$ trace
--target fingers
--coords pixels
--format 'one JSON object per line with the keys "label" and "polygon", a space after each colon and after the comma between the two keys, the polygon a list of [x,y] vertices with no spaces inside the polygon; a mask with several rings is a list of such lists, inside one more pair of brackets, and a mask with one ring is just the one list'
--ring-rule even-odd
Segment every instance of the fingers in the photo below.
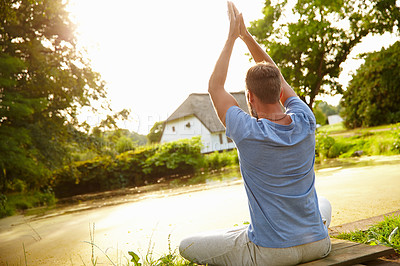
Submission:
{"label": "fingers", "polygon": [[227,0],[228,10],[228,14],[230,19],[233,18],[237,19],[236,18],[239,14],[239,12],[236,7],[233,3],[234,2],[228,1]]}
{"label": "fingers", "polygon": [[227,2],[228,10],[228,14],[230,22],[230,29],[229,34],[230,38],[234,38],[235,39],[239,37],[240,33],[240,24],[238,18],[239,20],[239,13],[235,14],[235,12],[238,12],[233,3],[229,1]]}
{"label": "fingers", "polygon": [[237,19],[239,23],[239,34],[240,38],[242,38],[243,39],[246,35],[248,33],[245,25],[242,13],[240,13],[237,17]]}
{"label": "fingers", "polygon": [[238,10],[232,1],[231,4],[236,18],[239,14],[239,11]]}
{"label": "fingers", "polygon": [[235,20],[236,16],[232,5],[233,5],[233,3],[229,1],[227,1],[228,13],[229,19],[232,20],[230,21]]}

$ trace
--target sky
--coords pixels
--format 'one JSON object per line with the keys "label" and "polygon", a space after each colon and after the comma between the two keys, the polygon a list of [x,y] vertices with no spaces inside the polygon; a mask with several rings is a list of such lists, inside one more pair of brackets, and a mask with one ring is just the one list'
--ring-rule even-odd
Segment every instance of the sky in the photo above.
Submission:
{"label": "sky", "polygon": [[[210,76],[228,35],[229,25],[226,0],[204,0],[200,1],[188,0],[112,0],[69,0],[68,10],[72,21],[78,26],[76,30],[78,45],[86,50],[93,69],[98,72],[106,83],[109,103],[115,112],[128,108],[131,112],[128,120],[121,122],[118,126],[143,134],[147,134],[155,122],[167,119],[191,93],[206,93]],[[246,46],[239,39],[235,44],[230,63],[225,89],[232,92],[244,90],[245,86],[244,79],[247,69],[254,64],[250,62]],[[355,71],[363,61],[354,59],[358,53],[380,50],[383,45],[388,46],[394,42],[392,36],[387,35],[382,37],[367,37],[362,44],[354,48],[347,61],[342,65],[343,72],[339,80],[345,87],[350,78],[350,73]],[[263,17],[262,10],[265,0],[235,0],[235,4],[244,17],[245,22],[248,27],[250,22]],[[96,126],[102,118],[100,114],[92,114],[83,112],[79,118],[92,126]],[[340,96],[320,98],[334,105],[338,104]]]}

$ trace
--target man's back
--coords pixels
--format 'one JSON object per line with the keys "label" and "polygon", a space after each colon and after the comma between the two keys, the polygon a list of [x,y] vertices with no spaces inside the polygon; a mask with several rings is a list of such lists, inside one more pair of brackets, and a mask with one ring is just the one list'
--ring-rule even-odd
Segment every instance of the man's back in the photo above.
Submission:
{"label": "man's back", "polygon": [[242,175],[244,180],[249,202],[250,215],[252,220],[249,229],[249,239],[257,244],[264,247],[281,248],[299,245],[323,239],[327,236],[327,231],[321,221],[321,217],[318,208],[318,201],[314,186],[315,177],[314,173],[315,127],[315,119],[310,109],[298,97],[291,97],[286,101],[285,106],[293,122],[288,125],[280,125],[265,119],[256,119],[251,117],[236,106],[229,108],[226,117],[227,135],[233,139],[238,149]]}

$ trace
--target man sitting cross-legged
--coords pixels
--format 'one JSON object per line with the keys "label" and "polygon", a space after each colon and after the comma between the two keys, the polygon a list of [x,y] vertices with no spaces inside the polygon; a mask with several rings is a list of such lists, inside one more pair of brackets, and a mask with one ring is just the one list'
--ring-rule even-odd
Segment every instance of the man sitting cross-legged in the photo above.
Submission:
{"label": "man sitting cross-legged", "polygon": [[[314,115],[307,105],[299,99],[294,91],[286,81],[273,61],[251,36],[244,25],[243,17],[232,3],[228,1],[228,12],[230,20],[230,28],[228,38],[209,81],[209,93],[219,118],[226,128],[226,133],[234,142],[238,150],[240,167],[248,200],[251,221],[248,226],[203,233],[182,239],[179,249],[182,256],[199,264],[218,265],[293,265],[325,257],[330,253],[331,245],[327,229],[331,218],[331,205],[325,198],[318,198],[314,184],[315,135],[316,123]],[[257,64],[249,69],[246,76],[246,95],[251,115],[240,109],[234,97],[226,91],[224,87],[230,58],[235,41],[239,37],[244,41]]]}

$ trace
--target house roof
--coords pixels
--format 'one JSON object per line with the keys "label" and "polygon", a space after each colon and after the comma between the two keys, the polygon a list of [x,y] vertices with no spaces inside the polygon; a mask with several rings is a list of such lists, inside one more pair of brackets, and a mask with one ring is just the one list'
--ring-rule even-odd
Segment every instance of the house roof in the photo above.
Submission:
{"label": "house roof", "polygon": [[[208,93],[193,93],[188,96],[188,98],[167,118],[166,122],[168,122],[192,115],[196,117],[208,128],[210,132],[218,132],[226,130],[217,116],[212,103],[210,97]],[[239,92],[235,92],[231,93],[237,101],[239,105],[244,111],[248,113],[247,104],[244,91]]]}

